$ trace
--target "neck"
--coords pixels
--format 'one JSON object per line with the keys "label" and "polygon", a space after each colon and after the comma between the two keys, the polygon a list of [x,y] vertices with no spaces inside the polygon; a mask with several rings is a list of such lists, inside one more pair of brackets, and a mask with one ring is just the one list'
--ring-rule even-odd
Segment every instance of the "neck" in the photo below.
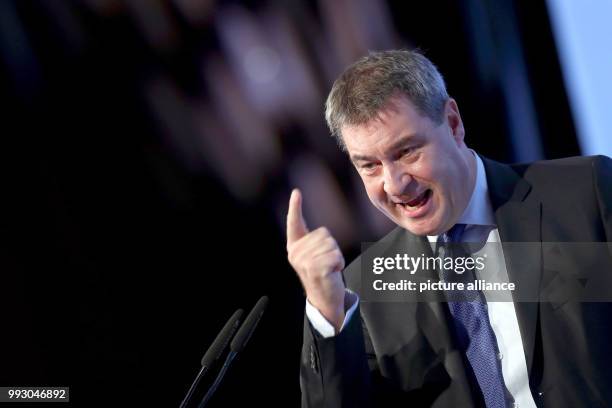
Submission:
{"label": "neck", "polygon": [[477,168],[476,153],[466,147],[464,151],[464,157],[466,161],[468,168],[468,189],[469,193],[467,196],[467,200],[465,204],[466,209],[475,188],[477,173]]}
{"label": "neck", "polygon": [[476,184],[477,172],[477,163],[475,153],[464,145],[464,149],[462,149],[462,153],[465,163],[467,171],[466,173],[467,177],[466,176],[465,190],[466,194],[464,195],[463,200],[461,211],[457,215],[457,219],[454,221],[457,222],[466,210],[470,202],[471,198],[474,193],[475,188]]}

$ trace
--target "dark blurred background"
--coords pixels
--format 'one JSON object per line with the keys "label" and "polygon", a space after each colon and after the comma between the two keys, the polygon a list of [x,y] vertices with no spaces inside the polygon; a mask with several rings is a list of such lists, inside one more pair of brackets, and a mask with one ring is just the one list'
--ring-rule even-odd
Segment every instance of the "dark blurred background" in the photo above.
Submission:
{"label": "dark blurred background", "polygon": [[300,187],[305,195],[305,216],[311,227],[327,225],[341,244],[348,262],[358,254],[360,242],[378,239],[392,227],[369,203],[357,176],[328,133],[323,118],[323,102],[335,77],[350,63],[370,50],[416,46],[438,65],[463,114],[469,147],[505,163],[582,154],[548,10],[545,1],[480,0],[415,2],[371,0],[267,1],[160,0],[0,0],[1,201],[0,306],[1,313],[0,386],[71,386],[71,406],[178,406],[199,367],[200,358],[228,317],[240,306],[248,310],[263,293],[270,297],[269,309],[255,335],[209,406],[263,405],[274,402],[286,407],[299,406],[299,366],[304,299],[299,282],[286,260],[284,221],[291,187]]}

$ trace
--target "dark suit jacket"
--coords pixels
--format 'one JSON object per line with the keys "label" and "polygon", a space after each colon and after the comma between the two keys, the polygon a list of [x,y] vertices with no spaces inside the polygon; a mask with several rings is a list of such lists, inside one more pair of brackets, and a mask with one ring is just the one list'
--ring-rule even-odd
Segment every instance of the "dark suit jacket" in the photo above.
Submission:
{"label": "dark suit jacket", "polygon": [[[447,305],[443,302],[361,302],[358,311],[337,336],[322,339],[306,318],[300,377],[303,407],[463,407],[482,406],[481,394],[472,387],[464,356],[457,348],[451,332]],[[509,166],[483,158],[492,206],[502,242],[612,242],[612,160],[604,156],[572,158]],[[569,296],[550,302],[514,302],[525,352],[531,390],[537,405],[543,407],[603,407],[612,405],[612,324],[612,303],[580,302]],[[559,262],[559,257],[542,252],[525,263],[505,255],[510,280],[521,282],[534,289],[536,298],[545,286],[556,279],[556,271],[575,262]],[[425,237],[418,237],[401,228],[397,228],[373,246],[408,247],[415,255],[432,250]],[[346,286],[360,294],[360,256],[344,270]],[[612,276],[612,264],[609,252],[601,276]],[[608,290],[612,297],[612,285]]]}

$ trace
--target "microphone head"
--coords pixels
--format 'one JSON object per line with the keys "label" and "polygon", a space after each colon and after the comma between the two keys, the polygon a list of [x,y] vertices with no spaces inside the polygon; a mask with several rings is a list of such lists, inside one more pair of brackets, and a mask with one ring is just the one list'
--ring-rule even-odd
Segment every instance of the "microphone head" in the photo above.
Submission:
{"label": "microphone head", "polygon": [[214,362],[219,359],[229,342],[240,325],[242,316],[244,312],[242,309],[238,309],[230,318],[226,323],[204,355],[201,361],[201,365],[208,367]]}
{"label": "microphone head", "polygon": [[230,349],[232,352],[239,353],[245,347],[258,324],[266,308],[268,301],[268,296],[262,296],[253,308],[236,334],[230,345]]}

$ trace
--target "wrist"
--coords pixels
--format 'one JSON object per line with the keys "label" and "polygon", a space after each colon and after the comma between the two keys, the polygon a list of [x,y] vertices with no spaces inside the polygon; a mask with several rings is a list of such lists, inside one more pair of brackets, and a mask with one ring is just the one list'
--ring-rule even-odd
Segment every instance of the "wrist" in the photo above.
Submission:
{"label": "wrist", "polygon": [[341,301],[333,302],[320,302],[315,298],[308,297],[308,302],[319,311],[322,316],[334,327],[335,333],[339,333],[344,321],[346,310],[346,305],[345,300],[343,295]]}

